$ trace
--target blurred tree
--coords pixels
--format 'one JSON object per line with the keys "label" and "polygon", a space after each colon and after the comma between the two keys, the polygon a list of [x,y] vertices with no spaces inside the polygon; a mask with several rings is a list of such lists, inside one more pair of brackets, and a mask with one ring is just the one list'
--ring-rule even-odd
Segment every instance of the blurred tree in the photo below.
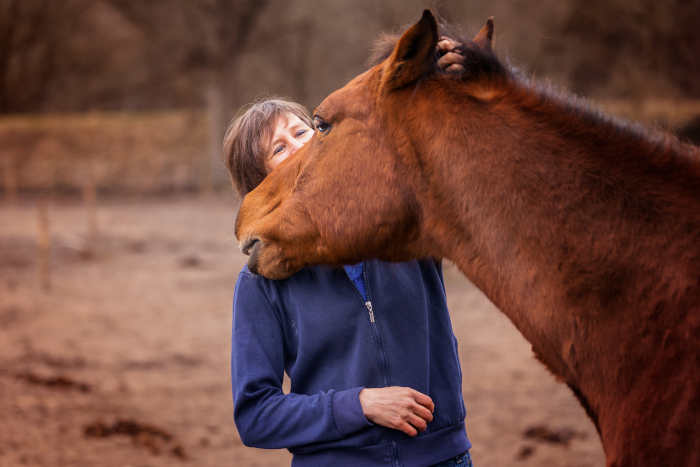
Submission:
{"label": "blurred tree", "polygon": [[[150,51],[149,55],[155,59],[150,62],[157,75],[168,74],[188,74],[205,89],[204,96],[209,124],[209,155],[211,162],[210,168],[202,176],[202,182],[206,191],[211,191],[216,181],[217,174],[221,173],[220,164],[221,143],[223,139],[225,120],[224,107],[237,88],[231,70],[239,65],[239,60],[249,43],[268,2],[267,0],[175,0],[168,2],[144,2],[136,0],[106,0],[146,36],[152,39],[147,45]],[[169,60],[168,50],[180,50],[180,62]]]}
{"label": "blurred tree", "polygon": [[668,0],[661,2],[657,0],[571,0],[571,9],[568,18],[561,24],[562,44],[575,59],[570,71],[571,83],[578,93],[638,97],[649,95],[651,89],[655,95],[664,94],[700,98],[700,6],[696,1],[680,0]]}
{"label": "blurred tree", "polygon": [[55,78],[58,71],[60,58],[65,51],[66,42],[85,8],[85,0],[67,0],[58,2],[49,0],[0,0],[0,113],[35,111],[41,109],[49,90],[49,82]]}
{"label": "blurred tree", "polygon": [[312,107],[327,94],[364,69],[373,40],[380,31],[394,31],[416,20],[425,6],[436,7],[447,20],[466,25],[464,32],[474,34],[487,16],[496,16],[496,50],[500,55],[526,65],[529,70],[582,93],[599,97],[696,96],[700,93],[700,60],[696,59],[700,44],[700,9],[695,2],[680,0],[541,0],[535,9],[529,0],[428,0],[327,0],[320,2],[309,0],[0,0],[0,112],[167,109],[176,107],[199,108],[216,103],[223,109],[211,111],[215,121],[225,121],[236,107],[261,95],[283,94]]}
{"label": "blurred tree", "polygon": [[[423,8],[431,7],[469,39],[490,15],[496,17],[495,50],[505,60],[525,67],[529,73],[596,99],[625,98],[634,104],[630,116],[641,117],[643,98],[661,98],[652,118],[658,122],[672,121],[664,113],[673,114],[673,125],[683,125],[698,108],[690,101],[681,114],[677,99],[700,98],[700,6],[695,0],[540,0],[536,6],[529,0],[241,0],[0,0],[0,114],[31,112],[79,112],[95,110],[122,110],[132,129],[145,129],[144,141],[187,141],[188,163],[182,166],[190,187],[197,181],[206,188],[228,179],[219,155],[224,126],[240,106],[262,96],[279,95],[299,101],[312,110],[325,96],[365,69],[371,47],[380,32],[398,32],[418,19]],[[28,165],[36,141],[47,137],[39,132],[10,130],[0,135],[6,184],[12,190],[14,175],[36,170]],[[185,109],[182,126],[145,126],[131,111]],[[129,140],[127,126],[115,126],[114,141]],[[74,161],[82,149],[66,144],[66,160]],[[79,128],[73,133],[80,142],[94,137]],[[124,147],[109,152],[104,158],[119,161]],[[84,147],[117,147],[102,140]],[[63,176],[75,172],[72,162],[61,169]],[[179,143],[167,143],[161,150],[183,149]],[[206,110],[206,126],[199,111]]]}

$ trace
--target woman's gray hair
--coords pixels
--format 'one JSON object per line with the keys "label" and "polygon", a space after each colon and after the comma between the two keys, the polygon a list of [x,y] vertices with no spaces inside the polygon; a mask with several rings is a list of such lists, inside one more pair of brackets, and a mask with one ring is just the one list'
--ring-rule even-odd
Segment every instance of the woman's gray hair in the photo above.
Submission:
{"label": "woman's gray hair", "polygon": [[311,118],[305,107],[300,104],[280,98],[265,98],[254,102],[242,108],[234,118],[226,131],[223,143],[224,161],[231,175],[233,185],[242,198],[263,180],[267,173],[265,166],[265,156],[270,144],[273,133],[273,127],[278,117],[286,113],[294,114],[310,127],[313,127]]}

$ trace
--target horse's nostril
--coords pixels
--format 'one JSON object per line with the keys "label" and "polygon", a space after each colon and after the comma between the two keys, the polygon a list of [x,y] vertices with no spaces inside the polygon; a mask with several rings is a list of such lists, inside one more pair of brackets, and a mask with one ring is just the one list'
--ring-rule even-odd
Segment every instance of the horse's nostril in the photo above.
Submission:
{"label": "horse's nostril", "polygon": [[241,251],[244,255],[250,255],[250,252],[253,247],[259,242],[259,238],[248,238],[248,239],[241,243],[240,247]]}

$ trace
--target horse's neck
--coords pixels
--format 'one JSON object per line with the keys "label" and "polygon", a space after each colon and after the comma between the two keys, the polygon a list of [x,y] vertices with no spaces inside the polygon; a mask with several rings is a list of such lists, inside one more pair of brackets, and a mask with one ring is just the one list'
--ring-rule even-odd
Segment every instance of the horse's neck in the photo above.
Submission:
{"label": "horse's neck", "polygon": [[[506,262],[552,267],[573,260],[599,270],[598,260],[627,262],[647,257],[649,265],[662,260],[656,252],[647,250],[660,238],[669,238],[669,229],[679,231],[673,242],[684,247],[689,238],[682,230],[697,226],[700,219],[697,209],[700,195],[700,153],[660,132],[648,138],[641,131],[556,99],[522,91],[489,108],[470,110],[461,115],[454,113],[441,120],[440,136],[429,138],[429,160],[436,162],[427,170],[434,175],[425,196],[432,201],[423,210],[434,216],[433,226],[446,250],[441,253],[465,251],[463,262],[478,255],[481,265],[489,261],[505,275]],[[665,251],[664,262],[674,262],[672,256],[680,251]]]}
{"label": "horse's neck", "polygon": [[684,286],[682,277],[659,281],[672,275],[689,275],[687,250],[696,251],[700,228],[699,157],[680,153],[681,146],[663,138],[656,141],[583,110],[568,109],[566,103],[527,94],[460,118],[443,121],[445,137],[431,143],[431,159],[441,161],[430,169],[434,175],[424,212],[428,212],[431,240],[442,247],[440,253],[452,259],[517,326],[554,372],[566,378],[571,370],[560,350],[577,333],[583,335],[590,322],[609,323],[611,343],[619,330],[615,323],[630,309],[639,305],[639,294],[647,294],[652,299],[642,307],[653,307]]}

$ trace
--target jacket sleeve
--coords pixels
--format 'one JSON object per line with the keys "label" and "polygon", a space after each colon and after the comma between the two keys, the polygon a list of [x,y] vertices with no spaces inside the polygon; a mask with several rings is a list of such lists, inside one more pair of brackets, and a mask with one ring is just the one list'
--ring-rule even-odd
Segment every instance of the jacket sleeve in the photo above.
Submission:
{"label": "jacket sleeve", "polygon": [[234,295],[231,368],[234,405],[234,420],[242,441],[245,445],[263,448],[287,448],[320,442],[337,440],[372,424],[364,416],[359,400],[359,392],[364,388],[358,387],[336,391],[330,390],[314,394],[285,394],[281,391],[285,360],[283,327],[278,311],[269,299],[262,285],[264,280],[244,270],[239,276]]}

